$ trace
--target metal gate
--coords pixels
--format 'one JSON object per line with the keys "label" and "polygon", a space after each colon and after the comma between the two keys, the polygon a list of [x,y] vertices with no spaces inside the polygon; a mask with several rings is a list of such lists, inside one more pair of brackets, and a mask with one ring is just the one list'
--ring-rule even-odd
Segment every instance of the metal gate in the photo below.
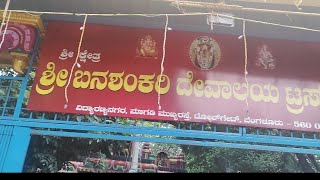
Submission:
{"label": "metal gate", "polygon": [[[109,139],[131,141],[139,141],[161,143],[182,144],[189,145],[219,147],[249,149],[274,151],[313,154],[320,154],[320,140],[319,133],[298,132],[281,130],[227,126],[209,124],[187,123],[176,122],[170,123],[161,123],[154,121],[137,120],[132,124],[127,125],[123,124],[116,119],[111,119],[107,117],[101,117],[101,123],[83,122],[78,120],[76,115],[56,113],[34,112],[25,110],[28,97],[28,93],[30,89],[30,73],[33,67],[31,63],[29,69],[24,77],[18,77],[0,76],[0,172],[21,172],[31,135],[39,135],[69,137],[92,138]],[[30,62],[35,62],[38,52],[38,46],[36,45]]]}

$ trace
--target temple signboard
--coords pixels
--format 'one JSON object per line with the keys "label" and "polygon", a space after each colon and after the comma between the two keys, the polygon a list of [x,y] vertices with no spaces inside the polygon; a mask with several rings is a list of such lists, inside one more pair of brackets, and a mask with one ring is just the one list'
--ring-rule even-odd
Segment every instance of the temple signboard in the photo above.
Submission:
{"label": "temple signboard", "polygon": [[[244,74],[245,69],[243,41],[236,36],[177,31],[168,31],[165,52],[164,71],[161,75],[161,66],[163,51],[163,30],[155,29],[134,28],[87,24],[77,64],[75,65],[80,34],[81,24],[64,22],[50,22],[41,52],[36,74],[28,106],[29,110],[83,114],[91,114],[107,116],[115,116],[156,120],[194,122],[295,130],[320,132],[320,74],[319,67],[320,43],[303,42],[248,37],[248,65],[247,84]],[[66,88],[68,95],[68,102],[66,107]],[[158,102],[162,105],[160,110]]]}

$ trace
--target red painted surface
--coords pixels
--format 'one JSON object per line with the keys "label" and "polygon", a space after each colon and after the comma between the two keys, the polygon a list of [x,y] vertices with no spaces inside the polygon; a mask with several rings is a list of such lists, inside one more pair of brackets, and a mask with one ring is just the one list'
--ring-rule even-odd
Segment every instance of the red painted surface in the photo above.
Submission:
{"label": "red painted surface", "polygon": [[[66,77],[60,76],[63,81],[57,81],[58,73],[63,69],[68,72],[68,78],[75,62],[80,35],[81,24],[62,22],[50,22],[41,52],[34,84],[27,109],[42,111],[86,114],[93,113],[97,115],[118,116],[125,117],[177,121],[200,122],[234,125],[298,130],[319,132],[320,126],[319,112],[320,102],[320,60],[320,43],[314,43],[248,37],[248,80],[253,92],[249,91],[248,104],[236,93],[246,95],[246,83],[244,77],[244,51],[243,40],[235,36],[175,31],[168,31],[167,37],[164,66],[164,73],[168,78],[160,87],[165,87],[170,79],[170,88],[165,94],[161,95],[160,102],[162,109],[158,110],[157,76],[160,75],[160,69],[162,57],[163,30],[106,26],[100,25],[86,25],[81,52],[94,53],[101,53],[100,59],[92,60],[91,56],[86,56],[86,62],[77,59],[81,67],[75,66],[68,89],[68,107],[64,108],[66,101],[65,97]],[[210,44],[199,45],[195,52],[210,57],[210,50],[214,49],[215,63],[221,57],[218,63],[211,65],[209,70],[202,70],[195,66],[202,62],[197,60],[193,64],[190,57],[190,48],[194,40],[204,36],[211,38],[217,43],[210,47]],[[74,79],[78,70],[91,75],[95,72],[108,72],[106,78],[108,83],[100,90],[94,85],[82,88],[75,88]],[[139,90],[139,80],[144,77],[140,75],[154,75],[152,87],[149,93],[144,93]],[[177,89],[188,88],[188,84],[178,84],[178,79],[187,77],[187,72],[193,72],[191,95],[180,93]],[[156,49],[144,57],[140,50],[141,44],[148,34],[152,39],[150,45],[155,45]],[[111,78],[109,73],[123,73],[122,77],[114,82],[117,86],[110,84]],[[125,88],[124,82],[131,86],[133,82],[133,74],[137,79],[137,87],[132,89]],[[39,94],[35,87],[43,90],[54,89],[48,94]],[[55,66],[51,77],[47,66],[50,61]],[[201,81],[196,80],[221,84],[211,86],[205,85],[201,88]],[[61,54],[64,49],[74,52],[65,58]],[[271,63],[264,68],[258,58],[267,60]],[[272,103],[270,98],[277,95],[278,90],[278,96]],[[236,83],[241,83],[242,88],[238,89]],[[127,82],[125,77],[130,74],[132,75]],[[267,85],[274,86],[274,89],[269,90]],[[82,80],[87,81],[89,77],[85,76]],[[259,87],[263,88],[259,95]],[[60,88],[56,82],[61,82]],[[146,111],[135,111],[135,109],[144,110]],[[102,77],[101,83],[105,82]],[[105,112],[94,112],[96,110]],[[220,49],[218,53],[218,45]]]}

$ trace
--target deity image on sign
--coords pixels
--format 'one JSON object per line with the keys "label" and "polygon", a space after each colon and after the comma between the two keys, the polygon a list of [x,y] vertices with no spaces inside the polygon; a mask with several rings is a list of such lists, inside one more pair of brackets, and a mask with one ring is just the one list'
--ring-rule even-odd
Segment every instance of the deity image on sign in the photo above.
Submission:
{"label": "deity image on sign", "polygon": [[265,45],[261,45],[263,46],[258,47],[258,56],[256,65],[260,67],[263,67],[263,69],[274,69],[276,65],[276,60],[273,56],[268,46],[264,44]]}
{"label": "deity image on sign", "polygon": [[141,39],[140,39],[138,47],[136,51],[137,56],[142,57],[147,57],[157,58],[158,54],[158,51],[156,46],[156,42],[157,41],[153,40],[151,35],[148,35]]}
{"label": "deity image on sign", "polygon": [[190,58],[192,62],[194,65],[202,70],[209,70],[217,66],[220,60],[220,55],[221,53],[220,48],[216,41],[210,37],[205,36],[195,39],[192,43],[189,52]]}

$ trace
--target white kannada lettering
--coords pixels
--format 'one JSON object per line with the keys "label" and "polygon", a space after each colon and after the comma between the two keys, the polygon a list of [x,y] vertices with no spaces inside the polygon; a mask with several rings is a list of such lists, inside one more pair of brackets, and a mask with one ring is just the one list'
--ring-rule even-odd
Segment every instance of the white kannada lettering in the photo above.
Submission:
{"label": "white kannada lettering", "polygon": [[59,59],[64,60],[69,59],[67,58],[72,58],[74,53],[73,52],[73,51],[68,52],[68,50],[67,49],[63,49],[61,53],[60,54]]}

